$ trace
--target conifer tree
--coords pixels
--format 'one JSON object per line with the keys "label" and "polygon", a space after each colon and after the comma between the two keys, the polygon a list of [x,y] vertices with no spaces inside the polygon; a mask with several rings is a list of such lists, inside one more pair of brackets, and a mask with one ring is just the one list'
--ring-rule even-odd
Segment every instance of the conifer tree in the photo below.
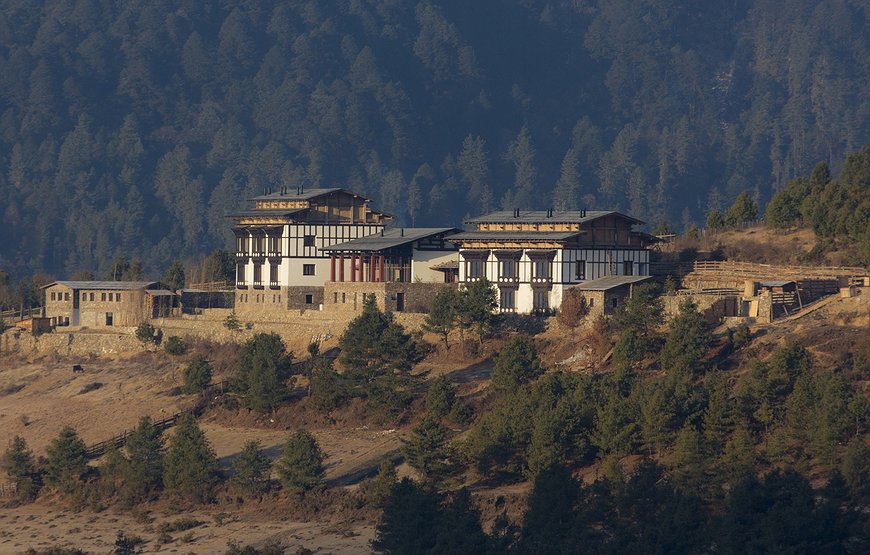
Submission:
{"label": "conifer tree", "polygon": [[212,377],[212,370],[210,362],[202,355],[196,355],[187,365],[184,370],[184,384],[182,390],[186,394],[198,393],[204,390],[210,384]]}
{"label": "conifer tree", "polygon": [[740,193],[733,204],[726,212],[724,218],[726,223],[731,226],[753,222],[758,218],[758,210],[755,202],[746,191]]}
{"label": "conifer tree", "polygon": [[495,319],[493,312],[497,306],[495,289],[491,282],[483,278],[466,285],[460,292],[457,313],[458,324],[461,330],[470,330],[475,332],[480,342],[491,332]]}
{"label": "conifer tree", "polygon": [[364,384],[369,383],[382,376],[391,376],[397,373],[404,373],[410,370],[413,359],[414,343],[401,324],[395,322],[392,313],[384,313],[377,306],[374,295],[370,295],[364,300],[362,313],[350,322],[340,340],[341,355],[339,360],[348,370],[349,376]]}
{"label": "conifer tree", "polygon": [[448,337],[450,332],[456,327],[458,294],[457,290],[451,287],[446,287],[437,292],[424,322],[424,330],[440,335],[444,342],[445,348],[449,348]]}
{"label": "conifer tree", "polygon": [[393,487],[376,530],[376,539],[371,543],[376,553],[387,555],[400,555],[422,553],[428,553],[435,545],[441,518],[439,497],[436,493],[423,489],[406,477]]}
{"label": "conifer tree", "polygon": [[673,376],[691,376],[701,369],[701,361],[707,352],[710,339],[709,326],[701,313],[697,311],[697,306],[690,299],[680,305],[678,314],[671,320],[668,335],[661,352],[661,363],[663,368]]}
{"label": "conifer tree", "polygon": [[704,439],[710,453],[716,456],[720,454],[734,427],[733,401],[729,400],[727,383],[720,373],[716,372],[710,378],[707,388],[708,397],[707,404],[702,417],[702,426]]}
{"label": "conifer tree", "polygon": [[191,414],[184,414],[178,421],[165,458],[163,481],[166,490],[173,495],[196,502],[205,502],[212,497],[214,487],[218,481],[218,462],[214,451],[210,443]]}
{"label": "conifer tree", "polygon": [[47,483],[66,493],[72,493],[78,488],[80,478],[87,468],[86,445],[71,426],[65,426],[61,431],[58,437],[53,440],[47,449],[48,458],[45,477]]}
{"label": "conifer tree", "polygon": [[462,553],[473,554],[485,554],[489,546],[489,539],[482,529],[480,519],[480,512],[474,504],[467,488],[462,488],[454,494],[451,500],[442,511],[439,528],[437,532],[433,548],[428,552],[432,555],[449,555]]}
{"label": "conifer tree", "polygon": [[497,357],[493,366],[492,377],[492,386],[503,392],[513,392],[522,385],[528,383],[541,375],[544,371],[540,363],[534,341],[529,337],[521,335],[511,338],[503,347]]}
{"label": "conifer tree", "polygon": [[560,465],[554,465],[539,473],[535,479],[524,516],[518,548],[519,552],[526,554],[539,554],[552,553],[562,540],[567,537],[575,519],[575,507],[581,496],[579,485],[566,468]]}
{"label": "conifer tree", "polygon": [[416,470],[424,481],[434,483],[440,482],[446,475],[450,469],[452,450],[449,445],[448,430],[433,417],[427,415],[412,431],[411,437],[403,442],[403,452],[409,465]]}
{"label": "conifer tree", "polygon": [[286,381],[289,376],[291,359],[280,336],[274,333],[258,333],[242,345],[239,354],[239,369],[240,383],[244,396],[244,400],[247,405],[256,410],[262,411],[274,409],[285,397],[287,393]]}
{"label": "conifer tree", "polygon": [[163,468],[163,440],[160,433],[154,426],[150,418],[146,416],[141,418],[138,426],[127,440],[126,445],[128,460],[124,475],[127,494],[133,500],[139,500],[147,498],[150,493],[159,488],[162,482]]}
{"label": "conifer tree", "polygon": [[249,440],[245,444],[243,449],[238,458],[233,461],[232,466],[234,473],[231,479],[231,483],[242,491],[249,494],[258,494],[268,491],[270,483],[270,472],[272,465],[271,461],[265,454],[259,441]]}
{"label": "conifer tree", "polygon": [[16,435],[10,442],[8,447],[0,461],[0,468],[2,468],[10,479],[16,482],[33,474],[35,470],[35,463],[32,451],[29,448],[24,438]]}
{"label": "conifer tree", "polygon": [[291,433],[285,443],[281,459],[277,462],[277,471],[284,488],[296,494],[302,494],[313,489],[321,487],[324,473],[323,458],[319,445],[313,435],[306,430],[300,429],[295,432]]}
{"label": "conifer tree", "polygon": [[456,400],[456,387],[452,384],[447,376],[442,375],[432,381],[426,396],[426,408],[428,413],[436,418],[443,418],[450,412]]}
{"label": "conifer tree", "polygon": [[687,423],[678,433],[674,449],[674,474],[677,484],[687,492],[697,493],[704,485],[704,473],[706,460],[701,435],[698,430]]}

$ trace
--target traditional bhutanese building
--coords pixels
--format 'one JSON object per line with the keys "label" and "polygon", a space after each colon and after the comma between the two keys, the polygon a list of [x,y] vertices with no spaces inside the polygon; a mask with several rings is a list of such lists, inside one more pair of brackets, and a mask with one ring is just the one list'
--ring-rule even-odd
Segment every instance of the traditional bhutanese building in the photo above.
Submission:
{"label": "traditional bhutanese building", "polygon": [[611,211],[526,211],[516,210],[492,213],[466,221],[474,229],[449,237],[460,246],[459,282],[467,283],[486,278],[498,288],[499,310],[503,312],[532,313],[549,313],[560,307],[565,289],[610,276],[649,276],[649,252],[647,248],[656,238],[632,228],[644,222],[623,214]]}
{"label": "traditional bhutanese building", "polygon": [[236,284],[235,307],[239,313],[255,313],[282,308],[318,308],[324,298],[324,285],[330,276],[331,266],[330,254],[324,248],[381,232],[392,217],[369,207],[370,198],[339,188],[316,188],[312,189],[283,187],[276,192],[267,191],[264,195],[252,198],[252,208],[229,216],[234,220],[233,231],[236,237]]}
{"label": "traditional bhutanese building", "polygon": [[167,285],[154,281],[129,282],[111,281],[56,281],[42,287],[45,297],[45,317],[49,319],[52,326],[95,327],[133,327],[150,319],[174,315],[178,306],[178,297]]}
{"label": "traditional bhutanese building", "polygon": [[459,250],[450,238],[460,230],[452,228],[393,228],[369,236],[324,248],[330,255],[330,280],[326,283],[324,309],[330,311],[349,311],[360,310],[365,296],[373,295],[382,310],[402,312],[407,310],[417,312],[426,311],[438,290],[455,281],[444,266],[456,262]]}

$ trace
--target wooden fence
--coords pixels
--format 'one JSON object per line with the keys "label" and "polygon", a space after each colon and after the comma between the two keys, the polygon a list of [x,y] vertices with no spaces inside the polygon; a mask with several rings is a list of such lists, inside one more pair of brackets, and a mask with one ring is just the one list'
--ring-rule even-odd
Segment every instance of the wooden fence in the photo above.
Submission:
{"label": "wooden fence", "polygon": [[654,262],[650,264],[651,274],[659,276],[665,276],[669,275],[683,277],[690,273],[705,276],[724,277],[730,279],[755,279],[784,279],[797,281],[804,279],[835,279],[841,277],[847,277],[854,281],[870,274],[870,270],[862,267],[835,267],[813,266],[777,265],[732,261],[694,261],[692,262]]}
{"label": "wooden fence", "polygon": [[18,492],[18,485],[17,481],[12,483],[4,484],[0,484],[0,498],[8,498],[17,496]]}
{"label": "wooden fence", "polygon": [[[229,387],[229,381],[222,381],[208,386],[200,395],[200,402],[190,408],[186,409],[153,423],[154,427],[159,433],[173,426],[181,416],[187,414],[200,415],[204,407],[203,400],[213,395],[223,395]],[[129,438],[136,430],[132,429],[123,432],[107,440],[88,446],[86,450],[86,455],[88,459],[94,459],[102,456],[111,445],[120,448],[124,446]]]}
{"label": "wooden fence", "polygon": [[192,283],[186,286],[185,289],[208,291],[223,291],[235,288],[234,284],[226,281],[211,281],[213,282]]}

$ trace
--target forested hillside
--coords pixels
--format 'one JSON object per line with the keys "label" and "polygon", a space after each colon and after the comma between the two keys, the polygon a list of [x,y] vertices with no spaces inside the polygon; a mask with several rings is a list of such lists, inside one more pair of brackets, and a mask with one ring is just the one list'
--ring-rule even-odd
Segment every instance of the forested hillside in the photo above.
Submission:
{"label": "forested hillside", "polygon": [[870,39],[866,4],[849,0],[741,0],[701,3],[684,0],[474,0],[419,1],[371,0],[258,2],[254,1],[14,0],[0,5],[0,212],[3,225],[0,266],[17,274],[42,270],[65,276],[82,269],[102,273],[117,255],[141,257],[147,273],[156,274],[175,258],[192,257],[228,244],[227,213],[239,207],[245,197],[270,185],[344,186],[367,193],[405,225],[457,225],[468,215],[498,207],[619,208],[655,224],[702,221],[708,209],[725,207],[743,190],[762,203],[795,176],[808,175],[817,162],[825,159],[836,172],[845,155],[865,143],[870,122],[870,102],[864,94],[870,81]]}

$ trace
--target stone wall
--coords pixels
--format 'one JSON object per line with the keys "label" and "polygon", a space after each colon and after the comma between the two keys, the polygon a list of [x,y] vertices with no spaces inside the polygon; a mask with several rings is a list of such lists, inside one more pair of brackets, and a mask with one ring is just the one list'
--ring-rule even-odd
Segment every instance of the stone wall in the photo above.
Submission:
{"label": "stone wall", "polygon": [[379,308],[384,311],[418,313],[427,313],[435,296],[441,289],[452,286],[443,283],[397,282],[327,282],[325,288],[324,312],[332,314],[352,314],[362,310],[364,296],[374,295]]}
{"label": "stone wall", "polygon": [[678,313],[680,305],[689,299],[696,304],[697,308],[705,317],[710,324],[718,324],[723,318],[735,316],[739,314],[741,298],[733,295],[705,294],[694,294],[690,295],[662,295],[662,301],[665,313],[669,316],[672,317]]}
{"label": "stone wall", "polygon": [[142,343],[134,336],[132,328],[120,328],[124,331],[105,332],[71,331],[57,331],[36,336],[20,330],[10,330],[0,336],[0,352],[11,352],[47,354],[56,354],[62,356],[86,356],[92,354],[101,355],[135,351],[144,349]]}

